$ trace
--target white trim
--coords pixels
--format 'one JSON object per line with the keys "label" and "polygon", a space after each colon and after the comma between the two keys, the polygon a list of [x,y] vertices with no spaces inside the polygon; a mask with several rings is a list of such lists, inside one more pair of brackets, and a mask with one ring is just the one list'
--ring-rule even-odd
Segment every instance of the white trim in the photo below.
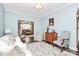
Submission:
{"label": "white trim", "polygon": [[73,4],[71,3],[72,4],[68,4],[62,7],[56,9],[47,13],[43,15],[38,16],[36,15],[27,13],[16,11],[10,9],[6,9],[5,7],[5,11],[12,12],[25,15],[29,15],[33,17],[40,18],[47,16],[56,12],[63,9],[64,8],[68,7],[69,6]]}
{"label": "white trim", "polygon": [[71,49],[77,51],[77,48],[69,47]]}
{"label": "white trim", "polygon": [[44,17],[45,17],[52,14],[56,13],[56,12],[65,8],[72,5],[72,3],[70,4],[68,4],[62,7],[56,9],[47,13],[48,14],[41,16]]}
{"label": "white trim", "polygon": [[11,12],[24,15],[28,15],[34,17],[39,18],[41,17],[30,14],[22,12],[12,10],[8,9],[5,9],[5,12]]}

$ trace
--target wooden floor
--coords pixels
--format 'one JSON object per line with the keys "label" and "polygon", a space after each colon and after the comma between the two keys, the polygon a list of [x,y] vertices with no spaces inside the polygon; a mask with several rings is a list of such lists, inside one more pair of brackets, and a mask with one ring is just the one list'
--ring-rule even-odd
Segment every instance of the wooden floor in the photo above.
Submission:
{"label": "wooden floor", "polygon": [[[67,52],[70,52],[74,54],[79,56],[79,51],[75,51],[71,49],[66,49],[64,46],[63,50],[67,51]],[[53,46],[54,45],[48,42],[45,43],[51,44],[52,46],[54,47],[55,45],[56,47],[60,48],[60,46],[57,45],[55,43],[54,46]],[[45,41],[44,41],[45,42]]]}

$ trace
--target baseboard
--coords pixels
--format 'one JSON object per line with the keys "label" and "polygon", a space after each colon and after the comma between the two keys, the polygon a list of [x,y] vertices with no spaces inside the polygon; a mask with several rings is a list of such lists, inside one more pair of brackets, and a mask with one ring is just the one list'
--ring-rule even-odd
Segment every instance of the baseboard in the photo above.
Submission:
{"label": "baseboard", "polygon": [[71,49],[75,51],[77,51],[77,48],[69,47],[69,49]]}

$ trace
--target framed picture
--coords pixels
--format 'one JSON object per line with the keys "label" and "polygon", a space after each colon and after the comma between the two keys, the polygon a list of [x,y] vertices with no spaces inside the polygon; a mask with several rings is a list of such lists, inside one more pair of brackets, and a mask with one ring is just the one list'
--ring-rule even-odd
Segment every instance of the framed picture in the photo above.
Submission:
{"label": "framed picture", "polygon": [[54,18],[50,18],[49,21],[49,26],[53,26],[54,24]]}

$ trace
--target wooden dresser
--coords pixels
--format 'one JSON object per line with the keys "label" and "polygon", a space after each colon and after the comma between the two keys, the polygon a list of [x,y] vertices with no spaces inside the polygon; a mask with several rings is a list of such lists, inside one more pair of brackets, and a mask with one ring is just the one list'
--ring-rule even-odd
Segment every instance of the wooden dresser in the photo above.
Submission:
{"label": "wooden dresser", "polygon": [[53,43],[53,41],[57,39],[58,34],[53,32],[49,33],[50,32],[45,32],[45,41],[48,42]]}

